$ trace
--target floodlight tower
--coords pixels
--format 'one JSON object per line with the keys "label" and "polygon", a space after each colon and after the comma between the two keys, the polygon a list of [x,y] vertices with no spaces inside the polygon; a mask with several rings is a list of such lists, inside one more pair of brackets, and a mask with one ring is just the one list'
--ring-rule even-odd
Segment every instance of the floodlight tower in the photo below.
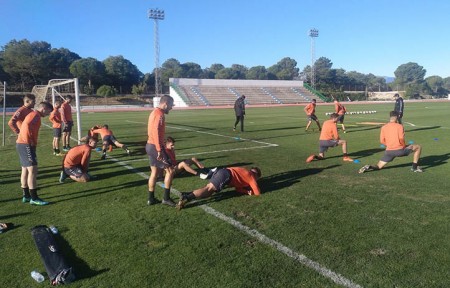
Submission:
{"label": "floodlight tower", "polygon": [[155,63],[155,97],[159,97],[161,90],[160,84],[159,67],[159,51],[160,53],[159,44],[159,37],[158,20],[164,20],[165,15],[165,11],[157,9],[149,9],[148,14],[149,19],[154,19],[154,35]]}
{"label": "floodlight tower", "polygon": [[309,35],[311,38],[311,87],[315,89],[315,37],[316,39],[319,35],[319,30],[314,28],[313,28],[309,30]]}

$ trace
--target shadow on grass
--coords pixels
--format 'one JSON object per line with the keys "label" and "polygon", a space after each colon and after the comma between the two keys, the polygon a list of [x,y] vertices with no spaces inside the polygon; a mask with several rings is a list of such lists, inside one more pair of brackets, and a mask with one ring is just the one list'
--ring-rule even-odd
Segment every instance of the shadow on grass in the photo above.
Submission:
{"label": "shadow on grass", "polygon": [[414,132],[426,130],[432,130],[441,128],[441,126],[428,126],[430,127],[425,127],[410,129],[405,129],[405,132]]}
{"label": "shadow on grass", "polygon": [[278,174],[270,175],[271,176],[261,178],[258,182],[263,194],[268,193],[274,192],[291,186],[301,181],[299,179],[306,177],[318,174],[327,169],[330,169],[341,166],[339,165],[332,165],[327,167],[321,168],[309,168],[283,172]]}
{"label": "shadow on grass", "polygon": [[[419,162],[419,166],[423,168],[425,167],[428,169],[434,167],[440,166],[441,165],[448,164],[448,160],[450,159],[450,153],[446,153],[448,154],[438,155],[432,155],[421,158],[420,158]],[[385,166],[384,166],[382,170],[393,169],[391,168],[411,167],[413,162],[409,162],[407,163],[392,165],[390,165],[390,163]],[[375,172],[376,170],[372,171],[372,170],[365,172]],[[376,163],[375,163],[371,165],[376,165]]]}
{"label": "shadow on grass", "polygon": [[75,276],[76,276],[76,280],[80,280],[82,279],[91,278],[110,270],[110,268],[107,268],[96,271],[91,269],[87,263],[82,259],[78,257],[74,249],[70,245],[66,239],[59,234],[55,235],[55,239],[65,258],[70,266],[73,267]]}

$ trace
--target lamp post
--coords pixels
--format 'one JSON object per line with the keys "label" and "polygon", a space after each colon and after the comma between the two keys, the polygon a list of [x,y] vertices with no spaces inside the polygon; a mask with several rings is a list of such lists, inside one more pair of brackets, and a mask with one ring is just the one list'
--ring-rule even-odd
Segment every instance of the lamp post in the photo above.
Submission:
{"label": "lamp post", "polygon": [[149,19],[154,19],[154,35],[155,63],[155,97],[159,97],[161,90],[160,84],[159,67],[159,37],[158,20],[164,20],[165,14],[164,10],[160,10],[158,8],[154,9],[149,9],[148,14]]}
{"label": "lamp post", "polygon": [[311,37],[311,87],[315,89],[315,46],[315,38],[317,38],[319,34],[319,30],[314,28],[313,28],[309,30],[309,37]]}

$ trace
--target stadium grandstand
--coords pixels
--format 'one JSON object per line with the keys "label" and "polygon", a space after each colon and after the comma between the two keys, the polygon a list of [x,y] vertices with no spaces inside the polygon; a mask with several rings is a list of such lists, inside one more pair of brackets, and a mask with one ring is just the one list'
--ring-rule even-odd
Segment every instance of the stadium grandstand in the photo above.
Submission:
{"label": "stadium grandstand", "polygon": [[246,95],[246,101],[248,105],[269,105],[298,104],[307,103],[314,99],[318,102],[324,102],[324,98],[318,93],[304,85],[303,81],[275,80],[236,80],[214,79],[198,79],[176,78],[169,78],[170,90],[170,95],[174,98],[176,107],[201,106],[230,106],[234,105],[235,100],[242,95]]}

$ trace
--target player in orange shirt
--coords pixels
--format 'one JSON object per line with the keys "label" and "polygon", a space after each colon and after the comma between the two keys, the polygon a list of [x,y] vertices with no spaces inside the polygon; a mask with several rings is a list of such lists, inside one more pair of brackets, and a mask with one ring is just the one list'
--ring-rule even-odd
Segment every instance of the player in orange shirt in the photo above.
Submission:
{"label": "player in orange shirt", "polygon": [[210,197],[215,192],[219,192],[227,186],[235,188],[237,192],[252,195],[259,196],[261,193],[257,181],[261,176],[261,170],[257,167],[253,167],[249,170],[241,167],[230,167],[226,168],[217,169],[211,176],[209,183],[205,186],[188,193],[182,193],[182,197],[177,204],[176,208],[179,210],[183,208],[187,202],[196,199]]}
{"label": "player in orange shirt", "polygon": [[50,113],[49,119],[52,123],[53,133],[53,139],[52,143],[53,151],[53,155],[59,156],[63,156],[60,152],[59,146],[61,135],[61,122],[62,124],[61,115],[59,109],[61,106],[61,102],[57,99],[54,103],[54,109],[51,114]]}
{"label": "player in orange shirt", "polygon": [[312,99],[310,104],[309,102],[309,104],[305,106],[304,110],[307,116],[308,123],[305,129],[307,132],[313,120],[314,121],[315,121],[319,129],[320,132],[321,130],[321,128],[320,123],[316,115],[315,115],[316,99]]}
{"label": "player in orange shirt", "polygon": [[380,136],[380,140],[381,144],[385,145],[386,149],[383,156],[377,165],[366,165],[362,167],[359,171],[359,173],[363,173],[370,170],[379,170],[383,168],[387,163],[391,162],[394,158],[399,157],[407,156],[413,152],[413,161],[411,170],[414,172],[423,172],[421,168],[418,165],[422,148],[417,144],[413,144],[406,146],[405,141],[405,134],[404,130],[403,125],[399,124],[398,112],[392,111],[390,114],[390,121],[381,128]]}
{"label": "player in orange shirt", "polygon": [[53,111],[53,106],[47,102],[41,102],[36,110],[29,113],[25,118],[21,126],[20,131],[16,143],[16,149],[19,155],[21,166],[21,187],[23,191],[22,203],[26,203],[28,202],[33,205],[47,205],[49,203],[39,198],[37,194],[37,172],[38,174],[36,151],[39,131],[41,124],[41,118],[49,115]]}
{"label": "player in orange shirt", "polygon": [[205,179],[206,179],[207,174],[201,173],[191,168],[192,164],[203,170],[205,167],[198,159],[194,157],[180,161],[179,162],[176,160],[175,149],[175,139],[171,137],[167,137],[165,144],[165,150],[170,159],[176,174],[177,174],[183,171],[187,171],[187,172],[196,176],[200,176],[200,178]]}
{"label": "player in orange shirt", "polygon": [[35,96],[32,94],[26,94],[23,99],[24,105],[17,110],[16,111],[13,115],[8,122],[8,125],[15,134],[17,135],[19,134],[21,125],[27,115],[31,112],[32,112],[35,105]]}
{"label": "player in orange shirt", "polygon": [[343,153],[343,161],[347,161],[351,162],[354,160],[347,155],[347,141],[339,138],[338,132],[336,123],[339,117],[338,113],[332,113],[329,120],[325,121],[322,126],[322,129],[319,140],[319,155],[315,155],[313,154],[308,157],[306,161],[308,163],[314,160],[323,160],[325,156],[324,157],[324,153],[329,149],[327,148],[335,147],[341,144]]}
{"label": "player in orange shirt", "polygon": [[73,98],[71,95],[67,95],[64,102],[62,103],[61,108],[61,117],[63,124],[63,128],[62,132],[63,132],[62,138],[63,146],[63,150],[66,151],[70,150],[70,139],[73,125],[72,110],[70,103],[71,103]]}
{"label": "player in orange shirt", "polygon": [[93,135],[98,134],[100,134],[100,136],[103,142],[102,143],[102,148],[103,154],[101,158],[103,161],[106,157],[106,151],[109,146],[113,144],[117,147],[124,149],[128,155],[130,155],[130,151],[127,146],[127,145],[120,143],[115,137],[107,124],[103,124],[102,128],[97,129],[93,129],[91,132]]}
{"label": "player in orange shirt", "polygon": [[159,203],[160,201],[156,199],[154,195],[157,178],[161,171],[165,169],[165,176],[164,183],[165,187],[163,199],[160,203],[174,207],[176,205],[170,197],[170,187],[171,187],[174,174],[174,170],[170,160],[164,148],[165,132],[165,114],[168,114],[174,105],[174,100],[170,95],[165,95],[161,97],[159,105],[151,113],[148,120],[148,140],[145,149],[150,161],[150,168],[151,170],[148,182],[148,200],[147,204],[151,205]]}
{"label": "player in orange shirt", "polygon": [[63,160],[63,170],[60,175],[59,182],[63,183],[65,179],[69,176],[73,180],[77,182],[87,182],[91,180],[92,176],[88,172],[89,165],[91,154],[92,149],[96,148],[97,144],[97,139],[90,137],[86,140],[86,144],[79,145],[69,150],[65,156]]}
{"label": "player in orange shirt", "polygon": [[341,125],[343,132],[346,133],[346,131],[344,123],[344,119],[346,111],[346,110],[345,106],[340,103],[336,98],[334,98],[335,110],[335,114],[336,112],[339,116],[337,120]]}

